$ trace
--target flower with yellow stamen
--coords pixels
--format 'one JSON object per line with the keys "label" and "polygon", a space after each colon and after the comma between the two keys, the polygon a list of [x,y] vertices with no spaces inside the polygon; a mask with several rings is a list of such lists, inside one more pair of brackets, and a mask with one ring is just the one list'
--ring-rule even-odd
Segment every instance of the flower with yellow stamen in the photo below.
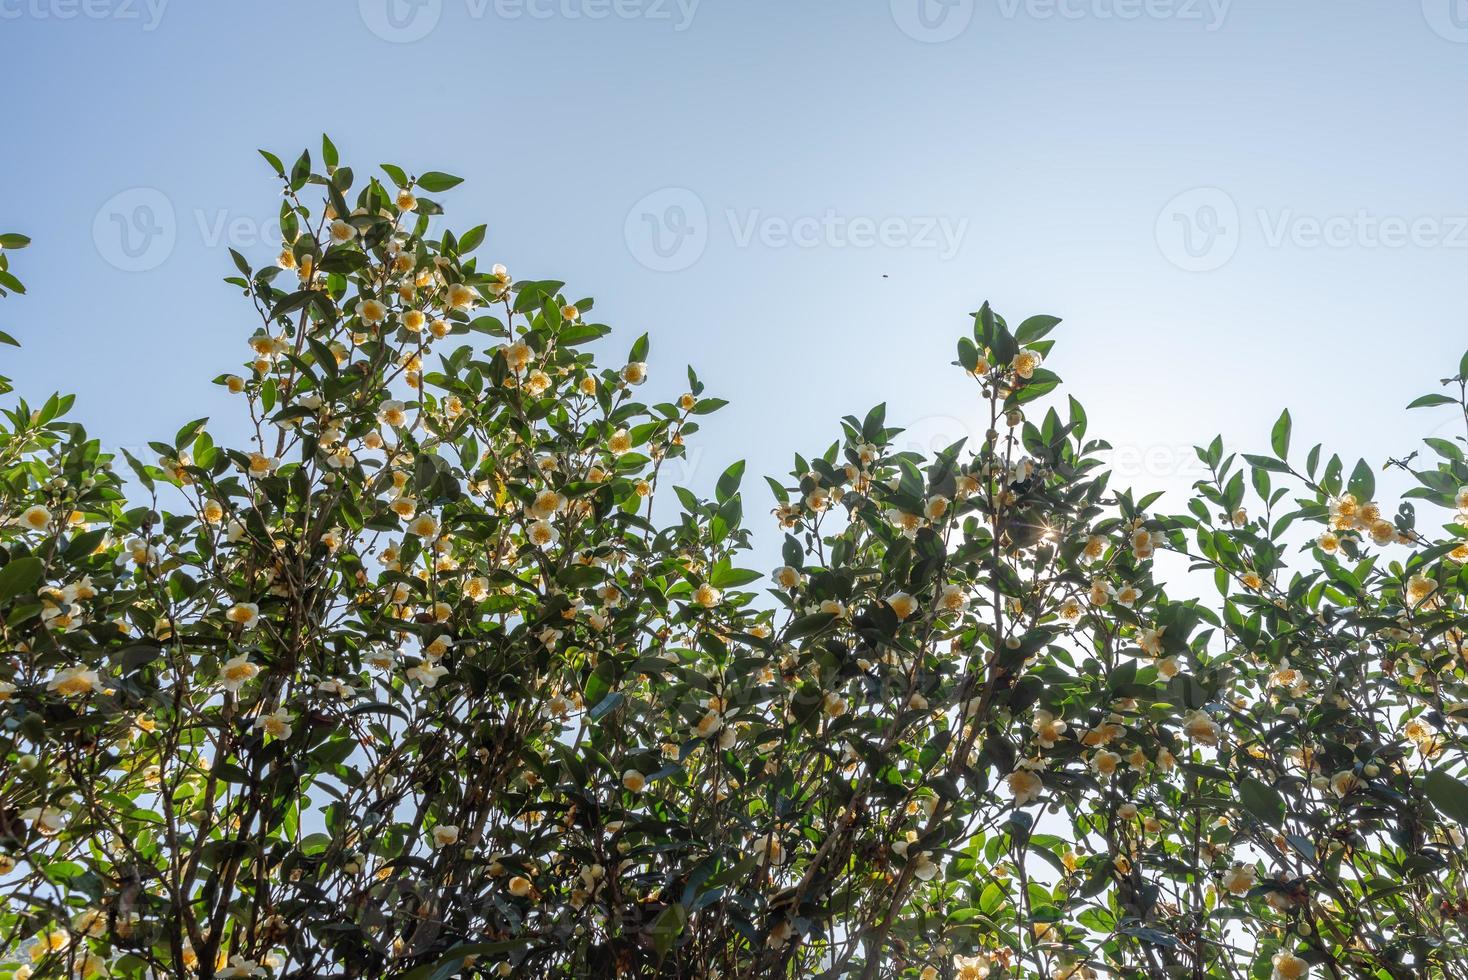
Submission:
{"label": "flower with yellow stamen", "polygon": [[102,691],[102,686],[97,672],[84,666],[71,666],[58,671],[47,684],[47,691],[59,694],[63,697],[79,697]]}

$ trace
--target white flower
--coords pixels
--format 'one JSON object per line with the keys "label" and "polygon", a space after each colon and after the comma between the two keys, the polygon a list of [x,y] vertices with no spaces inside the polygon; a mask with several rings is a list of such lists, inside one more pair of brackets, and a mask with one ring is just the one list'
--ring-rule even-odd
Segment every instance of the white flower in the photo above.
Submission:
{"label": "white flower", "polygon": [[1040,365],[1043,359],[1039,352],[1031,349],[1023,349],[1014,355],[1011,365],[1012,370],[1021,378],[1028,379],[1032,377],[1034,372]]}
{"label": "white flower", "polygon": [[928,852],[921,852],[914,860],[914,874],[920,881],[929,881],[936,877],[940,870],[940,866],[934,862]]}
{"label": "white flower", "polygon": [[56,807],[46,806],[31,808],[21,811],[20,818],[31,824],[36,831],[44,836],[54,836],[64,827],[67,820],[66,812]]}
{"label": "white flower", "polygon": [[1251,866],[1236,864],[1225,873],[1222,880],[1223,886],[1230,894],[1241,895],[1245,894],[1255,886],[1256,873],[1255,868]]}
{"label": "white flower", "polygon": [[967,600],[962,587],[956,584],[946,584],[938,597],[938,606],[946,612],[961,612],[966,608]]}
{"label": "white flower", "polygon": [[887,603],[899,620],[906,620],[918,610],[918,601],[912,596],[904,592],[896,592],[887,599]]}
{"label": "white flower", "polygon": [[992,968],[990,962],[980,956],[971,956],[955,955],[953,962],[955,980],[982,980],[989,976]]}
{"label": "white flower", "polygon": [[752,841],[749,848],[751,855],[756,857],[761,863],[773,867],[778,867],[787,862],[790,856],[777,836],[773,834],[767,834],[756,838]]}
{"label": "white flower", "polygon": [[97,671],[81,666],[73,666],[58,671],[47,684],[47,690],[60,694],[64,697],[76,697],[101,691],[102,687]]}
{"label": "white flower", "polygon": [[314,689],[318,692],[333,695],[345,700],[355,697],[356,691],[351,685],[341,679],[330,678],[319,681]]}
{"label": "white flower", "polygon": [[1031,726],[1036,735],[1038,744],[1046,749],[1053,748],[1056,743],[1062,736],[1069,726],[1065,721],[1057,719],[1050,711],[1043,709],[1037,709]]}
{"label": "white flower", "polygon": [[259,619],[259,608],[257,604],[251,603],[240,603],[232,606],[225,612],[225,618],[230,622],[246,629],[253,627]]}
{"label": "white flower", "polygon": [[250,662],[247,654],[239,654],[222,664],[220,670],[220,679],[221,685],[226,691],[237,692],[244,683],[258,674],[260,669],[257,665]]}
{"label": "white flower", "polygon": [[397,428],[407,426],[407,416],[404,403],[396,400],[387,400],[380,405],[377,417],[380,421],[387,425]]}
{"label": "white flower", "polygon": [[448,306],[453,309],[464,310],[471,310],[477,305],[479,297],[476,291],[464,284],[457,283],[449,285],[447,298]]}
{"label": "white flower", "polygon": [[543,520],[553,516],[565,508],[567,503],[566,498],[560,493],[550,490],[539,492],[528,510],[533,517]]}
{"label": "white flower", "polygon": [[459,840],[460,829],[457,825],[439,824],[432,829],[431,834],[434,848],[441,848],[455,843]]}
{"label": "white flower", "polygon": [[439,679],[448,673],[448,669],[435,662],[426,660],[406,670],[407,677],[412,681],[428,688],[435,687]]}
{"label": "white flower", "polygon": [[1185,732],[1191,740],[1208,745],[1217,745],[1219,732],[1218,724],[1204,711],[1195,710],[1188,713],[1183,720]]}
{"label": "white flower", "polygon": [[527,530],[527,535],[532,544],[542,548],[553,546],[559,539],[558,531],[548,521],[539,520],[532,523]]}
{"label": "white flower", "polygon": [[228,978],[232,980],[239,978],[269,977],[269,970],[254,960],[246,958],[240,955],[235,955],[229,959],[229,965],[214,975],[219,978]]}
{"label": "white flower", "polygon": [[33,505],[25,510],[20,517],[20,523],[30,530],[43,532],[48,529],[52,519],[52,513],[42,505]]}
{"label": "white flower", "polygon": [[640,772],[634,769],[627,769],[622,776],[622,785],[629,791],[633,793],[640,793],[646,786],[646,777]]}
{"label": "white flower", "polygon": [[1287,951],[1281,951],[1272,958],[1272,980],[1299,980],[1309,975],[1309,966],[1307,961]]}
{"label": "white flower", "polygon": [[703,715],[694,727],[694,732],[698,737],[707,738],[719,731],[723,725],[723,719],[719,712],[711,710]]}
{"label": "white flower", "polygon": [[279,459],[275,457],[267,457],[259,453],[251,453],[248,458],[249,460],[247,470],[250,476],[258,478],[267,476],[275,472],[279,466]]}
{"label": "white flower", "polygon": [[1038,799],[1043,791],[1043,784],[1039,776],[1033,772],[1026,769],[1016,769],[1007,776],[1007,784],[1014,798],[1015,807],[1022,807]]}
{"label": "white flower", "polygon": [[365,324],[374,325],[382,322],[387,317],[387,307],[381,302],[374,299],[368,299],[361,302],[358,307],[358,312]]}
{"label": "white flower", "polygon": [[259,716],[254,723],[253,727],[277,739],[289,739],[293,733],[292,717],[285,707],[281,707],[270,713]]}

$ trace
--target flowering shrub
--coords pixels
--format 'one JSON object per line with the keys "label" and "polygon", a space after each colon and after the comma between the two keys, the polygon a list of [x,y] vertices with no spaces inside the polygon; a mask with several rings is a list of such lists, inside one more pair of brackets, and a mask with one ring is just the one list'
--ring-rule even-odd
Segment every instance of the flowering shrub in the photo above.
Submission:
{"label": "flowering shrub", "polygon": [[[325,140],[320,165],[263,154],[282,182],[284,249],[274,264],[230,277],[258,319],[244,367],[216,381],[238,396],[253,436],[240,448],[219,445],[201,418],[121,467],[67,415],[71,398],[15,404],[0,435],[0,602],[6,654],[0,665],[0,882],[0,977],[713,977],[1462,976],[1465,701],[1462,620],[1468,510],[1463,440],[1428,440],[1437,462],[1399,461],[1421,484],[1407,495],[1453,516],[1441,535],[1419,529],[1410,504],[1385,519],[1367,466],[1291,459],[1288,414],[1275,429],[1271,456],[1226,456],[1219,440],[1199,452],[1212,474],[1180,517],[1111,485],[1079,404],[1052,407],[1051,316],[1010,325],[986,306],[957,351],[988,415],[985,439],[925,457],[897,450],[882,408],[844,419],[839,441],[770,483],[784,544],[781,568],[749,570],[742,463],[728,467],[708,500],[659,478],[719,400],[697,378],[649,399],[645,336],[609,369],[594,361],[610,331],[558,281],[517,280],[474,259],[486,230],[437,231],[438,196],[460,181],[440,171],[359,179]],[[1217,601],[1175,598],[1153,576],[1155,554],[1181,552],[1218,582]],[[1465,364],[1446,395],[1419,400],[1465,411]]]}

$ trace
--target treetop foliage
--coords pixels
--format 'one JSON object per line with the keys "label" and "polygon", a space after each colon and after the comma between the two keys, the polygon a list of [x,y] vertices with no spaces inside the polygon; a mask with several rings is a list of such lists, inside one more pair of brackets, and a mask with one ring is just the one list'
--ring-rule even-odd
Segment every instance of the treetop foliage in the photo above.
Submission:
{"label": "treetop foliage", "polygon": [[[290,165],[262,150],[281,187],[282,254],[258,270],[236,252],[231,277],[254,323],[243,365],[214,379],[237,397],[251,437],[238,448],[217,444],[205,418],[118,460],[69,418],[72,396],[8,400],[0,435],[0,977],[220,978],[683,977],[711,978],[1464,977],[1468,567],[1468,427],[1393,462],[1414,484],[1395,508],[1377,497],[1374,466],[1296,445],[1287,411],[1258,455],[1199,446],[1207,474],[1179,514],[1111,483],[1102,441],[1050,367],[1056,317],[1009,322],[985,304],[956,354],[981,395],[985,438],[926,456],[899,450],[882,406],[842,419],[839,440],[776,478],[746,496],[736,462],[706,500],[667,479],[703,417],[724,405],[697,378],[649,378],[646,335],[609,367],[596,363],[612,332],[559,280],[520,280],[478,259],[487,228],[447,231],[438,199],[461,179],[382,164],[380,177],[355,174],[327,139]],[[1468,416],[1468,358],[1413,407]],[[1216,595],[1186,596],[1153,572],[1164,551],[1213,578]],[[781,568],[746,568],[755,534],[783,535]],[[7,263],[24,236],[0,235],[0,294],[24,291]]]}

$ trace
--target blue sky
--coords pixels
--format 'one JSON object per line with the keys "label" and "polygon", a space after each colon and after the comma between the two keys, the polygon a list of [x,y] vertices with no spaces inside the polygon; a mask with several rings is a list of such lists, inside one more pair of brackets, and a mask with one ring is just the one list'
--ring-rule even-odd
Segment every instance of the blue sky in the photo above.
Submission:
{"label": "blue sky", "polygon": [[486,256],[520,277],[563,278],[619,330],[615,355],[642,330],[653,334],[651,389],[677,395],[686,362],[733,405],[708,422],[686,481],[705,492],[729,460],[747,456],[752,474],[787,471],[793,451],[819,451],[837,434],[836,419],[884,400],[920,443],[947,442],[973,423],[976,391],[949,363],[969,315],[986,298],[1013,320],[1041,311],[1066,317],[1051,364],[1090,410],[1093,431],[1117,444],[1123,482],[1177,490],[1195,475],[1189,446],[1220,432],[1231,446],[1260,449],[1281,406],[1293,408],[1297,445],[1318,441],[1373,458],[1403,452],[1441,420],[1409,417],[1402,406],[1454,370],[1468,340],[1462,300],[1468,256],[1468,189],[1461,94],[1468,79],[1468,2],[1452,0],[422,0],[0,0],[0,54],[10,79],[2,225],[36,240],[17,261],[31,294],[0,307],[0,325],[26,343],[3,366],[25,392],[80,391],[79,413],[108,445],[136,446],[206,413],[226,435],[236,408],[208,379],[242,362],[253,312],[220,278],[233,272],[226,245],[265,262],[279,193],[255,147],[292,155],[327,131],[359,172],[381,161],[460,174],[468,182],[442,198],[460,229],[488,221]]}

